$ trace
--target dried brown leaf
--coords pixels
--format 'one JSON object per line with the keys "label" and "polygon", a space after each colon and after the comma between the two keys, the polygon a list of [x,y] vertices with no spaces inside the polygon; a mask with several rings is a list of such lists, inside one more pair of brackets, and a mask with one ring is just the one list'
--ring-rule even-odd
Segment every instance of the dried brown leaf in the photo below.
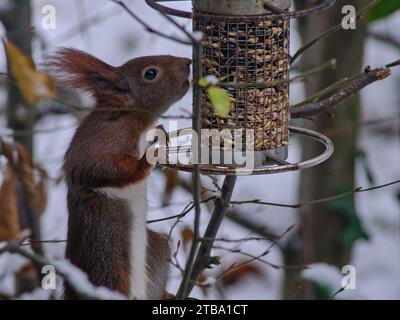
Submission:
{"label": "dried brown leaf", "polygon": [[29,261],[20,268],[16,273],[17,276],[26,275],[36,276],[37,272],[35,267],[33,263]]}
{"label": "dried brown leaf", "polygon": [[193,237],[193,230],[191,228],[187,227],[185,227],[181,232],[182,243],[185,248],[186,248],[188,244],[192,241]]}
{"label": "dried brown leaf", "polygon": [[231,286],[237,283],[243,279],[244,277],[252,275],[252,276],[256,276],[258,277],[262,275],[262,271],[261,268],[254,263],[246,263],[241,265],[239,264],[244,263],[244,261],[240,261],[235,264],[239,266],[226,273],[221,277],[222,284],[226,287]]}
{"label": "dried brown leaf", "polygon": [[9,162],[9,163],[13,164],[14,161],[13,156],[13,147],[12,145],[5,142],[1,139],[0,140],[0,154],[4,155]]}
{"label": "dried brown leaf", "polygon": [[162,203],[164,207],[165,206],[170,202],[172,195],[177,186],[179,186],[180,182],[178,171],[171,169],[168,168],[163,171],[165,175],[166,179],[166,182],[164,190],[163,201]]}
{"label": "dried brown leaf", "polygon": [[19,223],[18,210],[18,206],[16,190],[16,179],[15,174],[11,166],[8,164],[4,173],[4,178],[2,183],[0,187],[0,241],[7,241],[13,238],[18,234],[20,230]]}
{"label": "dried brown leaf", "polygon": [[198,280],[198,287],[206,297],[208,295],[209,287],[208,285],[203,285],[203,284],[207,279],[207,277],[205,273],[201,273]]}
{"label": "dried brown leaf", "polygon": [[[17,169],[18,177],[29,204],[35,211],[38,215],[44,211],[46,203],[46,186],[47,174],[44,169],[39,167],[35,167],[31,156],[29,152],[23,145],[19,144],[17,147],[18,156]],[[39,179],[37,182],[35,179],[35,175],[37,172],[39,175]]]}

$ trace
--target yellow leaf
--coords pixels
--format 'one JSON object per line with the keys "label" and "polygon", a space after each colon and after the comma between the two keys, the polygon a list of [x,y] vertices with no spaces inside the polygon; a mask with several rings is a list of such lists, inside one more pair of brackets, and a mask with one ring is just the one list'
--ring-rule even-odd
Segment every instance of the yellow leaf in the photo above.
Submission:
{"label": "yellow leaf", "polygon": [[209,83],[205,77],[203,77],[198,80],[198,84],[199,86],[204,88],[208,86],[209,84]]}
{"label": "yellow leaf", "polygon": [[231,110],[231,108],[232,102],[231,97],[227,91],[219,87],[215,86],[210,86],[207,90],[208,95],[215,112],[218,116],[222,118],[226,118],[229,114]]}
{"label": "yellow leaf", "polygon": [[19,48],[9,41],[4,41],[4,46],[6,51],[9,68],[12,75],[17,82],[20,90],[26,102],[33,104],[37,103],[40,99],[47,98],[53,98],[55,95],[55,86],[53,82],[45,73],[37,71],[32,59],[25,55]]}

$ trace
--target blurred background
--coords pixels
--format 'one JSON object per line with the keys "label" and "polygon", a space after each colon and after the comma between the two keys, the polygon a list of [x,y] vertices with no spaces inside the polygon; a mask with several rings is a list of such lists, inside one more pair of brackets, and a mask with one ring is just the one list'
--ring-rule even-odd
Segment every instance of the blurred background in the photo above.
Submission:
{"label": "blurred background", "polygon": [[[231,207],[220,231],[213,255],[221,256],[221,265],[205,272],[200,279],[201,283],[192,293],[195,298],[215,299],[327,299],[340,289],[343,277],[342,268],[347,265],[355,266],[356,284],[354,289],[341,292],[334,299],[400,299],[400,186],[397,184],[367,192],[357,193],[311,205],[305,205],[300,209],[252,204]],[[335,144],[335,153],[325,164],[300,172],[238,178],[233,201],[260,199],[268,202],[292,204],[328,197],[361,187],[368,188],[399,180],[400,146],[399,124],[400,118],[400,69],[394,69],[391,77],[368,86],[360,95],[349,100],[331,117],[323,115],[313,120],[293,121],[294,125],[314,128],[331,138]],[[191,57],[191,48],[161,38],[147,32],[118,6],[108,0],[2,0],[0,4],[0,34],[15,44],[27,57],[31,56],[39,70],[46,57],[65,46],[85,50],[115,67],[137,56],[163,54]],[[53,100],[27,104],[16,85],[7,78],[8,67],[5,49],[0,49],[0,138],[8,144],[22,143],[33,156],[33,161],[44,169],[47,177],[41,185],[40,174],[33,177],[38,190],[42,190],[37,230],[43,240],[65,240],[67,219],[66,194],[61,169],[63,155],[82,115]],[[321,42],[306,52],[300,63],[295,65],[293,75],[336,57],[338,67],[291,86],[291,103],[297,103],[343,78],[358,74],[368,65],[377,68],[400,58],[400,12],[397,0],[385,0],[370,12],[369,18],[358,22],[356,30],[341,31]],[[149,219],[159,219],[180,213],[192,199],[190,175],[157,169],[149,178]],[[0,255],[0,298],[45,299],[60,297],[62,289],[61,281],[55,291],[30,288],[26,283],[32,276],[32,268],[21,257],[7,253]],[[327,13],[292,21],[291,48],[292,54],[303,44],[340,22],[343,16],[340,9],[349,3],[359,9],[368,4],[365,0],[339,0]],[[179,266],[184,266],[191,239],[192,212],[178,222],[171,220],[150,224],[151,228],[171,235],[171,248],[176,253],[167,290],[175,294],[181,279]],[[155,28],[175,34],[180,32],[141,0],[126,0],[126,4]],[[74,106],[91,106],[92,101],[85,94],[58,89],[58,97]],[[296,160],[315,154],[315,146],[292,139],[291,144],[291,159]],[[168,115],[186,115],[191,112],[191,91],[169,110]],[[64,256],[65,242],[42,243],[40,250],[55,258]],[[0,154],[0,181],[5,201],[7,159]],[[215,183],[223,180],[203,176],[204,194],[216,191]],[[203,205],[201,231],[207,226],[212,207]],[[233,263],[239,264],[248,260],[250,256],[259,256],[264,261],[254,261],[225,273]],[[170,2],[171,6],[191,10],[190,1],[180,3]],[[191,121],[181,119],[176,122],[179,128],[191,126]],[[54,29],[47,19],[53,7],[55,16]],[[0,232],[3,215],[7,209],[4,201],[0,206]],[[172,122],[160,121],[167,130],[174,130]],[[192,22],[181,19],[181,23],[190,29]],[[287,228],[295,224],[294,228],[280,238]],[[312,1],[293,1],[299,6]],[[10,234],[4,234],[0,241],[7,241]]]}

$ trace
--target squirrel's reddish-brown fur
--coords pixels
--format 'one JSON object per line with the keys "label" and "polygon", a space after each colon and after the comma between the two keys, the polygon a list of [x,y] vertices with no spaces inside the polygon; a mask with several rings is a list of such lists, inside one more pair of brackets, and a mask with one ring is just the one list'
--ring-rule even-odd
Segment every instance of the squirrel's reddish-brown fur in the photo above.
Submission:
{"label": "squirrel's reddish-brown fur", "polygon": [[[132,255],[132,247],[138,252],[142,243],[132,243],[132,231],[142,226],[133,225],[139,215],[143,222],[143,212],[132,212],[135,202],[143,201],[144,194],[134,194],[128,199],[121,199],[111,196],[101,190],[121,190],[141,183],[149,174],[152,168],[139,148],[141,136],[170,105],[178,100],[187,92],[189,85],[188,79],[190,59],[167,56],[155,56],[143,57],[131,60],[119,67],[113,67],[86,53],[72,49],[62,49],[49,60],[47,67],[57,78],[62,85],[82,89],[91,93],[97,102],[95,108],[80,124],[65,155],[64,169],[68,191],[67,201],[69,214],[66,257],[88,274],[89,278],[95,285],[107,287],[134,298],[135,289],[131,285],[133,262],[138,263]],[[159,235],[149,232],[147,256],[140,264],[148,264],[148,273],[149,279],[146,285],[146,298],[160,299],[163,295],[168,271],[169,247],[166,239]],[[65,297],[70,299],[76,297],[70,288],[66,288]],[[146,75],[151,68],[156,77],[150,80]],[[143,246],[146,246],[147,240],[143,238]]]}

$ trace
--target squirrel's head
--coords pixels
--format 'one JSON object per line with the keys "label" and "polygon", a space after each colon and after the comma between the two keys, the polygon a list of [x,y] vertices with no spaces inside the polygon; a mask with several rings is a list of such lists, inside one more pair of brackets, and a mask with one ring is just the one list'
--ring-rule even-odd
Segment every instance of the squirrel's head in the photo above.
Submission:
{"label": "squirrel's head", "polygon": [[159,115],[166,111],[170,105],[182,98],[189,89],[190,84],[189,79],[191,59],[169,56],[150,56],[133,59],[118,67],[109,65],[89,54],[75,49],[63,48],[52,57],[47,64],[47,69],[59,79],[60,84],[85,90],[91,92],[97,101],[97,105],[101,107],[124,108],[146,108],[145,112],[150,112]]}
{"label": "squirrel's head", "polygon": [[154,108],[154,112],[164,112],[171,105],[183,97],[189,89],[190,83],[188,79],[190,72],[191,59],[181,58],[170,56],[148,56],[134,59],[129,61],[120,67],[118,69],[129,87],[129,90],[134,100],[139,101],[141,105],[150,108]]}

